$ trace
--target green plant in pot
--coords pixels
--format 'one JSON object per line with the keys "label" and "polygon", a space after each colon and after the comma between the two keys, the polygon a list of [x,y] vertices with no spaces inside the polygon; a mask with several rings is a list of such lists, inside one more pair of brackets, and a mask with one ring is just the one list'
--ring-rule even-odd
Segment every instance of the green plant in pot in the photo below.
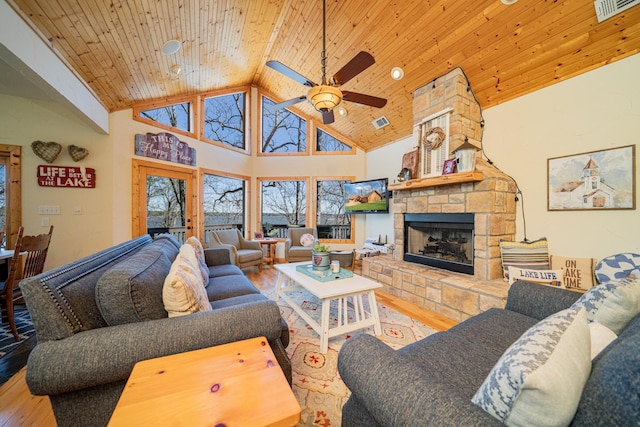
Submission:
{"label": "green plant in pot", "polygon": [[312,263],[313,269],[318,270],[327,270],[330,268],[329,245],[323,244],[316,241],[312,247]]}

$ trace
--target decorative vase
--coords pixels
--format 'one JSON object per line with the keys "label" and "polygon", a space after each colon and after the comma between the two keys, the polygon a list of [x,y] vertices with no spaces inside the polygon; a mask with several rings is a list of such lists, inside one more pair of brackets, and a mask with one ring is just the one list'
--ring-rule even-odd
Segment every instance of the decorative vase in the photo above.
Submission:
{"label": "decorative vase", "polygon": [[312,268],[315,270],[328,270],[330,267],[330,258],[328,252],[312,252]]}

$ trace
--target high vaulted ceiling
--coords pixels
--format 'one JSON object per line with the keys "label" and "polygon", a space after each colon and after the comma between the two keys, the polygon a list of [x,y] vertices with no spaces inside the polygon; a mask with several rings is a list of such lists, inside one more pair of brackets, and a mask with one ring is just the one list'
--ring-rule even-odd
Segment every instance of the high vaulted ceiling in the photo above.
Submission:
{"label": "high vaulted ceiling", "polygon": [[[371,53],[377,62],[346,84],[343,89],[388,98],[388,104],[380,109],[344,102],[349,115],[338,118],[330,127],[351,139],[367,152],[412,133],[412,92],[459,65],[463,68],[482,107],[487,108],[636,53],[640,52],[640,7],[635,6],[599,24],[591,0],[522,0],[508,6],[497,0],[327,0],[327,75],[331,76],[361,50]],[[254,85],[281,101],[306,94],[307,88],[265,66],[267,60],[277,60],[317,83],[321,81],[322,19],[322,0],[6,0],[39,30],[61,56],[93,90],[109,111],[129,108],[138,103],[232,87]],[[182,41],[182,49],[173,55],[163,55],[160,48],[170,38]],[[321,121],[320,117],[307,102],[296,105],[301,112]],[[395,66],[402,66],[406,76],[400,81],[391,80],[390,71]],[[370,122],[383,115],[390,121],[389,126],[376,130]],[[172,76],[170,68],[178,64],[182,71],[179,77]]]}

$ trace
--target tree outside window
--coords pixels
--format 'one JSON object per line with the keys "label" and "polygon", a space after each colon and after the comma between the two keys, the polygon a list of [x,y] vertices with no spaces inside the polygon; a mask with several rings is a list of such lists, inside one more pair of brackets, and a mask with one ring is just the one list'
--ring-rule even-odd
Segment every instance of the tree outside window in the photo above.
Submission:
{"label": "tree outside window", "polygon": [[262,126],[261,149],[261,153],[280,153],[303,152],[307,152],[307,143],[306,139],[307,127],[306,120],[286,109],[274,110],[272,108],[276,103],[264,96],[262,98]]}
{"label": "tree outside window", "polygon": [[244,92],[209,97],[204,99],[204,121],[203,125],[204,135],[206,139],[223,143],[236,148],[242,149],[246,148],[245,136],[246,114],[245,103],[246,105],[246,96]]}
{"label": "tree outside window", "polygon": [[182,130],[186,132],[190,132],[190,116],[191,102],[184,102],[176,104],[140,111],[139,116],[142,118],[150,120],[166,126]]}
{"label": "tree outside window", "polygon": [[237,228],[243,232],[245,228],[245,216],[246,180],[242,179],[223,176],[205,173],[203,177],[203,195],[204,221],[205,233],[210,229],[220,228],[220,226],[230,226]]}
{"label": "tree outside window", "polygon": [[186,206],[185,203],[186,182],[180,179],[155,176],[149,175],[147,178],[146,193],[147,207],[147,225],[148,229],[161,228],[185,227]]}
{"label": "tree outside window", "polygon": [[318,128],[316,131],[316,151],[329,152],[341,152],[346,151],[350,152],[354,149],[349,145],[343,142],[324,131]]}
{"label": "tree outside window", "polygon": [[316,226],[319,239],[347,240],[351,240],[352,225],[351,222],[351,216],[345,213],[345,194],[344,189],[345,183],[350,183],[350,180],[318,180],[316,183]]}
{"label": "tree outside window", "polygon": [[293,226],[305,226],[306,222],[307,188],[307,184],[306,180],[260,180],[261,202],[261,216],[263,233],[269,236],[283,238],[287,237],[287,228]]}

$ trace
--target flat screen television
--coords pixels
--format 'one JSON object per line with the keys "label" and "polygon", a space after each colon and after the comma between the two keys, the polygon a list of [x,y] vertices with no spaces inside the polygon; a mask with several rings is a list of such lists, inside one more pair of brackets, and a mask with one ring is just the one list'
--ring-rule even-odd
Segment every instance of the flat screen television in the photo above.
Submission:
{"label": "flat screen television", "polygon": [[388,182],[388,178],[379,178],[349,183],[345,184],[345,212],[350,214],[387,213],[389,212],[389,196],[387,188]]}

